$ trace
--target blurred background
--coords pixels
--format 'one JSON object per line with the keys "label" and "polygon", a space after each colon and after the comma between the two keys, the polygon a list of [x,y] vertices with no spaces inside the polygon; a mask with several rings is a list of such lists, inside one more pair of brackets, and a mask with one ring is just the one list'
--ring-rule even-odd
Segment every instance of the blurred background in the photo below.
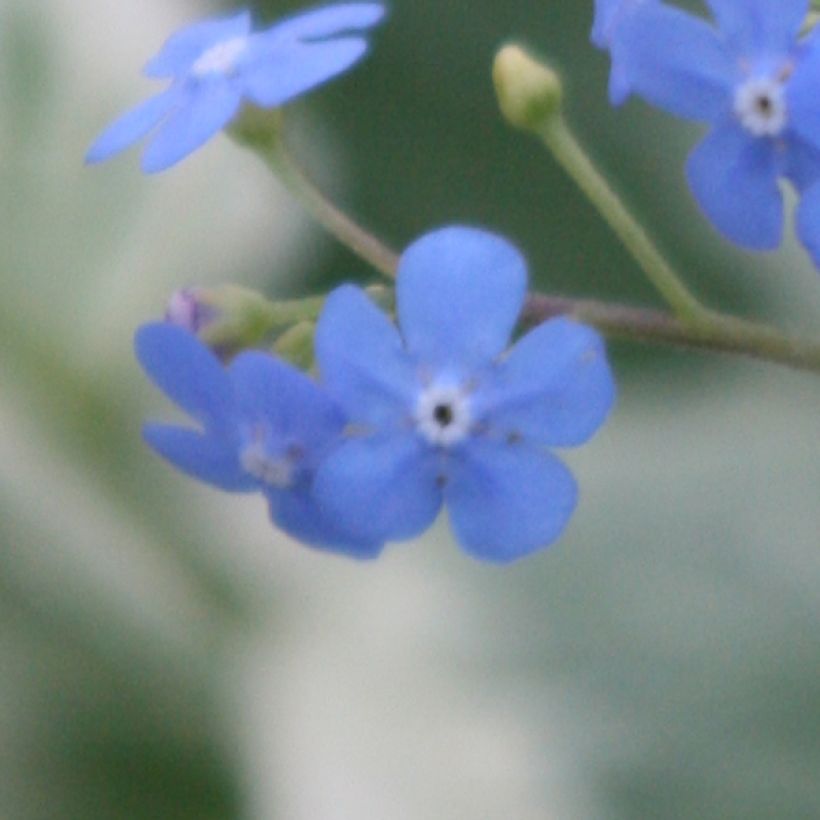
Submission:
{"label": "blurred background", "polygon": [[[634,818],[817,818],[820,812],[820,389],[817,378],[771,365],[613,344],[621,397],[609,425],[585,448],[565,454],[582,484],[582,504],[557,546],[509,568],[485,566],[461,555],[442,522],[419,541],[391,546],[377,562],[361,564],[296,545],[269,527],[262,499],[226,496],[186,480],[141,446],[139,428],[145,417],[170,418],[171,409],[142,376],[130,353],[133,329],[161,312],[172,289],[231,280],[276,295],[314,294],[341,280],[373,281],[375,275],[318,230],[258,161],[220,136],[172,171],[150,178],[140,174],[135,151],[99,167],[83,168],[83,152],[105,123],[158,88],[138,73],[172,30],[231,6],[191,0],[0,0],[0,817],[4,820],[300,820],[484,818],[611,820]],[[292,140],[305,166],[344,207],[398,248],[432,227],[462,221],[505,233],[525,251],[539,289],[656,304],[655,296],[597,216],[534,141],[505,127],[496,110],[489,73],[494,50],[505,41],[521,38],[564,70],[569,120],[698,292],[714,304],[766,318],[797,331],[818,333],[820,278],[791,239],[778,254],[755,258],[723,243],[700,216],[682,185],[682,162],[698,131],[633,102],[615,112],[606,104],[607,59],[587,45],[592,0],[395,0],[366,64],[288,109]],[[294,2],[255,3],[259,21],[299,8]]]}

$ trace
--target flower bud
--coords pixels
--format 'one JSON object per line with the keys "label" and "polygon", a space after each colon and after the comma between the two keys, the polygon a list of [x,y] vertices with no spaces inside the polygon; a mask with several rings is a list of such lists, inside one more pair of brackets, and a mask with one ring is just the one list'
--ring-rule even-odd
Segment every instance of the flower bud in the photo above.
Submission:
{"label": "flower bud", "polygon": [[559,76],[548,66],[536,60],[518,45],[511,44],[500,48],[493,63],[493,80],[501,112],[510,124],[519,129],[536,131],[548,120],[560,111],[562,99],[562,86]]}
{"label": "flower bud", "polygon": [[196,334],[209,322],[216,317],[216,310],[207,304],[202,295],[206,292],[197,288],[183,288],[173,292],[168,301],[165,314],[165,320],[170,323],[176,325]]}
{"label": "flower bud", "polygon": [[166,321],[185,328],[195,334],[221,355],[228,356],[244,348],[256,346],[271,332],[276,318],[270,302],[260,294],[249,289],[229,284],[211,288],[200,287],[186,288],[174,292],[169,300],[165,315]]}

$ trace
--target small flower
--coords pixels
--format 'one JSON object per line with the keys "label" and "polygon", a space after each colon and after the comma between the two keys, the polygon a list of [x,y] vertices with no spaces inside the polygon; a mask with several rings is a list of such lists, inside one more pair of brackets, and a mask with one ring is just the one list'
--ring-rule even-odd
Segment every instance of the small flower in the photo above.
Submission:
{"label": "small flower", "polygon": [[602,341],[595,331],[564,318],[548,321],[525,335],[508,354],[504,353],[525,297],[526,270],[523,258],[507,240],[481,230],[449,226],[421,237],[402,254],[397,279],[397,311],[401,333],[358,287],[342,286],[329,296],[317,327],[316,350],[323,381],[351,418],[349,438],[319,466],[314,484],[318,500],[336,519],[375,541],[413,537],[428,527],[445,501],[455,533],[465,550],[482,559],[499,562],[513,560],[553,541],[564,528],[576,504],[576,485],[568,469],[546,447],[574,446],[587,440],[602,423],[613,402],[614,388]]}
{"label": "small flower", "polygon": [[[783,199],[777,178],[787,177],[801,193],[808,190],[820,176],[820,138],[817,134],[816,90],[820,81],[820,66],[805,62],[805,45],[798,38],[808,10],[808,0],[707,0],[717,22],[717,30],[699,18],[656,2],[646,2],[620,25],[617,38],[619,58],[625,63],[633,90],[652,103],[682,117],[708,122],[712,129],[690,155],[686,169],[688,182],[698,203],[715,226],[730,240],[754,250],[774,249],[781,241],[783,221]],[[798,99],[797,88],[811,89],[811,104]],[[798,223],[806,221],[805,207],[813,207],[808,200],[800,204]],[[810,118],[805,109],[813,106],[816,114]]]}
{"label": "small flower", "polygon": [[98,137],[85,156],[88,163],[103,162],[155,130],[141,161],[145,172],[158,172],[173,165],[198,148],[235,118],[244,99],[264,108],[280,106],[352,67],[366,52],[368,45],[364,37],[345,34],[374,27],[385,14],[382,4],[368,2],[333,5],[298,14],[262,31],[252,33],[250,13],[244,12],[230,17],[207,20],[190,26],[174,34],[144,69],[147,77],[172,78],[169,88],[121,116]]}
{"label": "small flower", "polygon": [[621,105],[632,91],[625,63],[619,59],[619,51],[616,40],[618,28],[627,17],[641,5],[650,0],[595,0],[594,20],[590,36],[591,42],[601,50],[611,50],[612,64],[609,83],[609,98],[612,105]]}
{"label": "small flower", "polygon": [[157,452],[184,473],[224,490],[236,492],[261,491],[268,499],[272,520],[291,536],[309,544],[330,548],[359,558],[372,557],[380,552],[381,543],[357,537],[328,520],[311,496],[312,477],[319,462],[336,445],[346,421],[341,410],[312,380],[277,358],[255,350],[239,354],[227,368],[189,331],[167,323],[152,323],[139,328],[135,340],[136,355],[147,374],[162,391],[201,425],[201,430],[162,424],[147,424],[144,429],[144,439]]}

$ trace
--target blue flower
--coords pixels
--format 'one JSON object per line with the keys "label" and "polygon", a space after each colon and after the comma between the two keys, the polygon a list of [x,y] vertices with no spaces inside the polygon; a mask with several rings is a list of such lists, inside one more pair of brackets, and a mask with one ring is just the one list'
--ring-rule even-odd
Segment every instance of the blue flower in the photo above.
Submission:
{"label": "blue flower", "polygon": [[[718,28],[682,11],[653,2],[642,5],[620,25],[616,39],[633,89],[652,103],[676,115],[709,123],[712,129],[690,155],[685,171],[693,194],[707,216],[726,237],[744,247],[761,250],[776,248],[782,238],[783,200],[777,178],[786,176],[800,192],[807,191],[820,176],[820,140],[816,132],[817,114],[809,122],[804,105],[799,105],[794,89],[810,87],[815,100],[820,79],[820,66],[805,63],[805,46],[798,37],[808,10],[808,0],[708,0]],[[797,221],[819,223],[816,205],[809,199],[801,203]],[[800,213],[809,207],[815,213]]]}
{"label": "blue flower", "polygon": [[611,51],[612,63],[609,82],[609,98],[612,105],[621,105],[632,91],[626,66],[620,59],[617,37],[617,33],[622,21],[637,8],[648,0],[595,0],[593,25],[590,36],[591,42],[600,49]]}
{"label": "blue flower", "polygon": [[139,328],[135,340],[136,355],[149,377],[170,398],[201,425],[201,430],[162,424],[145,425],[144,438],[153,449],[185,474],[232,493],[261,491],[268,499],[272,521],[292,536],[309,544],[330,548],[362,559],[379,554],[381,543],[353,534],[327,518],[312,497],[311,484],[317,465],[338,442],[346,420],[341,410],[312,380],[279,359],[258,351],[243,352],[226,368],[194,335],[182,328],[166,323],[153,323]]}
{"label": "blue flower", "polygon": [[323,381],[350,416],[352,435],[318,467],[314,487],[319,503],[347,527],[355,527],[372,541],[411,538],[429,527],[445,501],[457,539],[474,556],[499,563],[515,559],[553,541],[563,530],[576,504],[576,485],[567,467],[545,448],[584,443],[601,424],[613,403],[614,387],[601,338],[595,331],[565,318],[550,320],[526,334],[507,355],[505,351],[525,297],[526,270],[523,258],[507,240],[481,230],[449,226],[419,238],[402,255],[397,277],[397,312],[401,333],[357,286],[341,286],[329,296],[317,326],[316,351]]}
{"label": "blue flower", "polygon": [[89,150],[85,160],[90,163],[104,161],[155,130],[141,162],[145,172],[157,172],[172,166],[210,139],[236,116],[244,99],[264,108],[280,106],[352,67],[367,51],[367,40],[344,33],[371,28],[385,15],[382,4],[367,2],[333,5],[296,15],[262,31],[252,33],[250,13],[244,12],[231,17],[208,20],[186,27],[172,36],[144,69],[147,77],[171,78],[170,87],[120,117],[101,134]]}

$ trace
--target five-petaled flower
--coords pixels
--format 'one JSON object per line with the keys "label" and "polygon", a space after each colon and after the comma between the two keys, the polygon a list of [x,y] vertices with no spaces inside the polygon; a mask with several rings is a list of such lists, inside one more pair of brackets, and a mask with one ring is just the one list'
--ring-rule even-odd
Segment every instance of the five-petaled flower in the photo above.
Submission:
{"label": "five-petaled flower", "polygon": [[[690,155],[686,169],[688,181],[698,203],[715,226],[729,239],[750,249],[769,250],[780,244],[783,224],[783,196],[778,184],[779,176],[789,179],[800,193],[808,192],[820,178],[820,141],[817,93],[820,70],[806,60],[807,45],[798,38],[808,10],[807,0],[707,0],[718,28],[685,12],[657,2],[645,2],[622,21],[612,42],[613,54],[625,67],[631,89],[652,103],[679,116],[709,122],[712,129]],[[804,197],[798,208],[798,232],[810,250],[820,227],[820,197]]]}
{"label": "five-petaled flower", "polygon": [[138,359],[150,378],[178,405],[201,424],[202,430],[163,424],[147,424],[144,429],[145,440],[156,451],[184,473],[224,490],[236,492],[261,491],[268,499],[272,520],[288,534],[304,542],[363,558],[376,556],[382,543],[360,537],[329,519],[317,505],[310,490],[316,465],[337,445],[346,420],[338,405],[307,376],[274,356],[258,351],[244,351],[226,368],[203,343],[187,330],[169,323],[152,323],[139,328],[134,342]]}
{"label": "five-petaled flower", "polygon": [[385,14],[380,3],[366,2],[334,5],[307,11],[284,20],[267,29],[253,32],[248,11],[233,16],[196,23],[172,35],[157,55],[145,65],[146,76],[171,79],[170,87],[120,117],[99,136],[86,155],[88,163],[102,162],[155,130],[141,161],[145,172],[157,172],[172,166],[210,139],[237,115],[244,99],[264,108],[280,106],[347,70],[366,53],[368,45],[365,38],[354,33],[375,26]]}
{"label": "five-petaled flower", "polygon": [[497,563],[515,559],[553,541],[563,530],[576,504],[576,485],[567,467],[546,449],[584,443],[603,422],[614,400],[614,387],[601,338],[594,330],[564,318],[550,320],[529,332],[509,352],[505,352],[524,300],[527,276],[524,260],[510,242],[482,230],[449,226],[421,237],[402,254],[397,277],[397,312],[401,333],[357,286],[341,286],[329,296],[317,327],[316,350],[323,383],[350,416],[348,440],[330,453],[317,470],[314,489],[320,506],[344,526],[375,542],[413,537],[429,527],[445,501],[456,537],[467,552]]}

